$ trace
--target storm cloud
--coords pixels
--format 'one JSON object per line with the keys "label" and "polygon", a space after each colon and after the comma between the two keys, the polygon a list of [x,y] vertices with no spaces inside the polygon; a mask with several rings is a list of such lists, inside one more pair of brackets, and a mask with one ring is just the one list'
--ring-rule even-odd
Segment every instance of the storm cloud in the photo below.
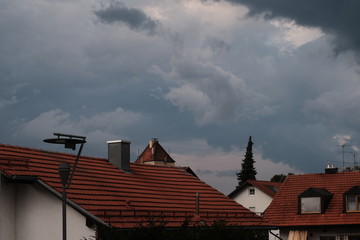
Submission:
{"label": "storm cloud", "polygon": [[[56,131],[87,136],[87,143],[84,149],[84,155],[106,157],[106,141],[118,139],[131,140],[133,160],[137,150],[142,150],[151,138],[156,137],[166,150],[171,149],[170,153],[179,166],[189,166],[199,173],[201,179],[212,184],[224,192],[230,192],[237,184],[235,172],[239,170],[249,135],[253,136],[255,161],[259,179],[267,180],[274,174],[321,172],[328,162],[339,167],[339,142],[346,143],[352,151],[360,151],[360,129],[358,103],[360,99],[360,66],[353,53],[358,51],[358,16],[354,13],[357,2],[313,1],[298,2],[272,1],[208,1],[188,0],[184,1],[128,0],[91,1],[85,0],[72,1],[22,0],[0,0],[0,32],[0,83],[0,143],[47,149],[52,148],[41,141]],[[352,166],[353,155],[345,154],[347,166]],[[340,53],[334,58],[334,47]]]}
{"label": "storm cloud", "polygon": [[281,18],[295,21],[296,24],[309,27],[316,27],[333,36],[334,49],[338,52],[349,50],[355,50],[359,56],[360,50],[360,33],[359,29],[360,17],[359,11],[360,7],[360,2],[356,0],[306,0],[302,1],[292,0],[229,0],[230,2],[242,4],[249,8],[248,16],[257,16],[261,15],[265,17],[265,19],[272,19]]}
{"label": "storm cloud", "polygon": [[123,23],[132,29],[138,31],[144,31],[150,34],[155,34],[157,31],[159,26],[159,22],[153,20],[145,14],[142,10],[134,8],[129,8],[122,2],[113,1],[110,5],[99,10],[94,11],[95,15],[99,18],[101,22],[110,24],[117,23]]}

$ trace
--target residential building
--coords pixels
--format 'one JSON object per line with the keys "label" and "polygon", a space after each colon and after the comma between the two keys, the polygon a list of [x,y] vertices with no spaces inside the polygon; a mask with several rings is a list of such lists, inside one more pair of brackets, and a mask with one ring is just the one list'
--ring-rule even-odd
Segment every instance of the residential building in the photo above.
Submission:
{"label": "residential building", "polygon": [[[123,229],[132,229],[147,224],[151,221],[164,221],[165,227],[174,228],[181,226],[186,219],[190,226],[201,224],[210,224],[218,220],[223,220],[235,226],[253,227],[265,227],[269,225],[263,219],[200,180],[192,172],[189,168],[133,163],[129,160],[130,142],[122,141],[109,141],[109,159],[102,158],[81,156],[70,186],[67,191],[68,239],[81,239],[93,236],[99,238],[99,230],[109,227]],[[61,200],[62,185],[59,176],[58,167],[60,163],[66,162],[73,166],[76,155],[29,148],[0,144],[0,239],[13,240],[36,240],[60,239],[62,235]]]}
{"label": "residential building", "polygon": [[286,178],[279,191],[264,214],[265,218],[280,229],[280,237],[284,240],[353,240],[360,240],[360,172],[337,172],[337,168],[326,168],[325,173],[297,175],[290,175]]}
{"label": "residential building", "polygon": [[136,163],[144,164],[157,165],[171,166],[175,166],[175,161],[164,149],[159,143],[157,139],[155,138],[154,138],[149,141],[149,143],[142,153],[140,154],[135,162]]}
{"label": "residential building", "polygon": [[[234,200],[238,203],[260,216],[262,216],[263,213],[270,204],[273,199],[279,190],[282,183],[280,182],[263,181],[257,180],[248,180],[239,186],[232,192],[228,196]],[[269,233],[269,240],[276,240],[279,234],[279,230],[272,230]]]}
{"label": "residential building", "polygon": [[244,183],[236,188],[233,192],[231,192],[228,196],[234,200],[238,203],[247,208],[258,215],[262,215],[262,214],[269,205],[281,186],[281,182],[262,181],[256,180],[249,180]]}

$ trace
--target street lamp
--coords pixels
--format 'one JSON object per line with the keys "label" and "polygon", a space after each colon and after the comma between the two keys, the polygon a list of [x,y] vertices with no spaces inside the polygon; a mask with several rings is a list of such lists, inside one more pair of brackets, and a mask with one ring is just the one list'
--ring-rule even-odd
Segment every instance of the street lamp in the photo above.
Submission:
{"label": "street lamp", "polygon": [[58,138],[51,138],[42,140],[47,143],[58,144],[63,144],[67,148],[74,150],[76,149],[76,144],[81,144],[72,169],[70,167],[69,163],[63,162],[59,164],[59,173],[62,185],[63,185],[62,192],[62,208],[63,236],[63,240],[66,240],[67,236],[66,225],[66,190],[70,185],[75,171],[78,163],[79,158],[81,154],[86,137],[67,134],[55,133],[54,134]]}

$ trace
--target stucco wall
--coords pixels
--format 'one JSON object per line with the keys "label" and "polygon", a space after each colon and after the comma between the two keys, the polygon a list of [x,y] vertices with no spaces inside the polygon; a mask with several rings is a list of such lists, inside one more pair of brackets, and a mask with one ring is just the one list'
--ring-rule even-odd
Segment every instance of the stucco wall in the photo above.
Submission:
{"label": "stucco wall", "polygon": [[[233,198],[235,201],[247,208],[254,207],[255,207],[255,211],[256,213],[260,213],[264,212],[267,207],[268,207],[272,200],[272,198],[257,188],[252,186],[250,187],[246,187]],[[255,195],[249,195],[249,188],[254,188],[255,190]]]}
{"label": "stucco wall", "polygon": [[0,182],[0,240],[16,240],[15,230],[16,218],[15,219],[16,211],[15,205],[16,199],[16,184],[10,184],[6,183],[5,178],[0,174],[1,179]]}
{"label": "stucco wall", "polygon": [[[6,198],[6,201],[1,202],[2,215],[0,221],[0,229],[1,235],[0,239],[14,240],[62,240],[62,201],[47,190],[38,184],[16,184],[12,183],[5,187],[2,183],[0,199]],[[84,237],[89,238],[95,235],[95,231],[86,226],[86,218],[71,207],[67,206],[67,235],[69,240],[78,240]],[[9,207],[9,211],[3,210]],[[4,232],[1,230],[8,229]],[[12,229],[12,231],[7,230]]]}
{"label": "stucco wall", "polygon": [[[249,209],[252,207],[255,207],[255,211],[253,211],[259,215],[263,213],[270,204],[272,200],[272,198],[257,188],[252,186],[247,186],[249,187],[246,187],[240,192],[235,196],[233,198],[236,202]],[[255,195],[249,195],[249,189],[251,188],[255,189]],[[269,233],[269,240],[275,240],[278,238]],[[279,235],[279,231],[277,230],[272,230],[272,234]]]}

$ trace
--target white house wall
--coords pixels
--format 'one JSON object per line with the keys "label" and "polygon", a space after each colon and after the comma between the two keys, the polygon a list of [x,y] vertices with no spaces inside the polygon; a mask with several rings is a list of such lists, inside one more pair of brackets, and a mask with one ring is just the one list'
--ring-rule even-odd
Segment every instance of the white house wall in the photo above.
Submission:
{"label": "white house wall", "polygon": [[1,176],[0,185],[0,240],[15,240],[16,238],[15,230],[16,220],[15,216],[16,214],[16,184],[8,184],[3,180],[5,180],[3,176]]}
{"label": "white house wall", "polygon": [[[1,194],[0,199],[6,199],[1,203],[2,209],[2,213],[0,221],[0,239],[13,240],[58,240],[62,239],[62,201],[47,190],[38,184],[8,184],[4,190],[2,182]],[[86,226],[86,218],[71,207],[67,206],[67,236],[69,240],[77,240],[85,238],[89,239],[95,235],[95,231]],[[3,208],[10,208],[9,211],[3,210]],[[3,232],[4,228],[8,229]],[[12,231],[7,230],[12,228]],[[16,193],[14,195],[14,188]]]}
{"label": "white house wall", "polygon": [[[249,209],[252,207],[255,207],[255,212],[259,214],[264,212],[267,207],[268,207],[272,200],[272,198],[257,188],[252,186],[250,187],[246,187],[233,198],[234,200],[245,207]],[[255,189],[255,195],[249,195],[249,189],[251,188]]]}

